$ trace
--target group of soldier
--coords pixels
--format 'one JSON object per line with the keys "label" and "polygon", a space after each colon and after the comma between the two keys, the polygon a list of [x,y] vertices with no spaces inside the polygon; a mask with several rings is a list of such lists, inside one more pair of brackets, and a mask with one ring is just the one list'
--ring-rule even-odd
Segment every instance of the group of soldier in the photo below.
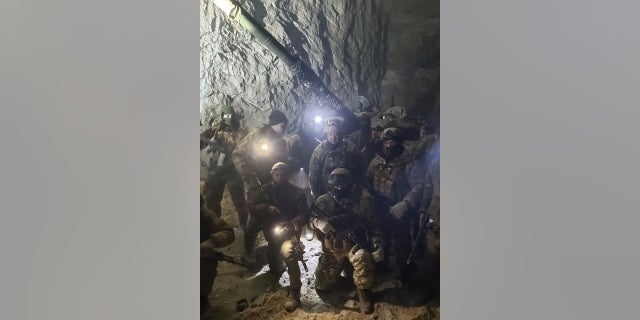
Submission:
{"label": "group of soldier", "polygon": [[[221,203],[224,186],[228,189],[238,216],[239,232],[244,234],[243,261],[254,264],[256,241],[261,230],[267,243],[267,260],[270,272],[277,280],[286,269],[290,278],[289,294],[284,307],[291,312],[300,306],[301,273],[299,262],[306,268],[302,255],[304,247],[300,241],[302,230],[306,228],[313,231],[322,245],[322,252],[315,273],[315,288],[320,292],[331,290],[345,270],[352,275],[358,297],[360,310],[365,314],[374,311],[370,294],[376,273],[395,272],[406,285],[416,270],[416,263],[412,258],[416,247],[422,248],[426,259],[439,266],[439,134],[426,124],[416,128],[401,128],[392,122],[379,121],[385,117],[367,111],[360,114],[360,127],[354,132],[346,132],[346,125],[339,117],[324,121],[323,139],[308,139],[313,133],[300,131],[291,138],[284,136],[289,121],[283,112],[275,110],[270,113],[268,124],[246,135],[242,135],[237,115],[231,106],[223,106],[218,121],[201,134],[201,149],[208,171],[201,203],[201,312],[208,307],[208,298],[215,275],[216,260],[209,253],[234,241],[234,232],[221,218]],[[308,174],[308,187],[297,185],[290,179],[299,169]],[[406,142],[406,129],[419,129],[419,138]]]}

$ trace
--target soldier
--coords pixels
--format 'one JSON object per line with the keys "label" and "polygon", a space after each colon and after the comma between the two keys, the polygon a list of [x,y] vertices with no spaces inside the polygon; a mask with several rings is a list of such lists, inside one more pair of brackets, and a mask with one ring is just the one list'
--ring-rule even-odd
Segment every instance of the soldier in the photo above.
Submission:
{"label": "soldier", "polygon": [[287,117],[281,111],[275,110],[269,114],[269,123],[261,128],[254,131],[241,140],[238,146],[233,153],[233,160],[248,187],[248,199],[252,202],[259,192],[258,179],[261,183],[265,183],[271,180],[271,167],[278,162],[286,162],[288,157],[287,150],[287,144],[283,137],[288,121]]}
{"label": "soldier", "polygon": [[[419,210],[420,216],[420,225],[426,225],[426,239],[427,259],[431,266],[438,272],[439,268],[440,248],[440,236],[439,232],[440,228],[440,165],[439,150],[434,150],[431,157],[426,157],[426,161],[429,162],[424,186],[423,197]],[[434,148],[438,148],[437,143]]]}
{"label": "soldier", "polygon": [[429,123],[425,123],[420,127],[419,134],[419,139],[417,143],[416,152],[416,157],[422,157],[433,158],[434,154],[433,153],[439,142],[439,137],[435,129]]}
{"label": "soldier", "polygon": [[387,243],[392,240],[397,263],[404,278],[409,276],[416,266],[406,264],[411,246],[410,231],[410,225],[411,219],[416,217],[422,194],[424,170],[414,158],[403,149],[401,131],[396,128],[387,128],[382,132],[383,149],[382,154],[375,157],[370,164],[366,174],[367,184],[381,208],[382,218]]}
{"label": "soldier", "polygon": [[384,130],[382,126],[379,122],[372,122],[370,126],[370,136],[366,144],[362,149],[363,157],[364,157],[365,165],[368,166],[371,161],[378,154],[382,152],[382,142],[380,139],[382,131]]}
{"label": "soldier", "polygon": [[259,232],[263,231],[264,236],[268,243],[267,258],[271,272],[278,281],[283,270],[281,256],[286,264],[290,280],[290,294],[285,303],[285,309],[290,312],[296,309],[300,304],[301,275],[298,260],[302,254],[302,247],[295,248],[296,245],[303,246],[299,241],[301,229],[308,221],[308,208],[306,198],[303,191],[289,182],[290,169],[284,162],[277,162],[271,169],[272,181],[262,186],[262,191],[251,207],[250,219],[245,236],[245,254],[243,259],[251,263],[255,262],[255,243]]}
{"label": "soldier", "polygon": [[239,133],[239,124],[235,113],[232,107],[227,105],[221,108],[221,121],[208,130],[204,132],[201,141],[207,142],[206,153],[210,153],[211,157],[208,166],[208,173],[204,191],[206,202],[206,206],[211,210],[219,217],[221,217],[221,207],[220,203],[223,196],[224,187],[226,186],[230,194],[238,215],[239,225],[242,231],[246,226],[248,215],[248,208],[246,200],[243,181],[232,159],[232,154],[240,138]]}
{"label": "soldier", "polygon": [[360,115],[360,126],[359,130],[351,134],[347,139],[355,144],[359,151],[366,147],[368,141],[369,141],[371,133],[371,117],[364,113]]}
{"label": "soldier", "polygon": [[336,118],[328,120],[324,130],[326,138],[321,144],[316,147],[312,154],[309,166],[309,180],[313,196],[316,198],[329,191],[328,179],[331,172],[338,167],[346,168],[350,171],[356,182],[361,181],[364,171],[365,164],[360,150],[352,142],[343,139],[343,134],[342,121]]}
{"label": "soldier", "polygon": [[316,213],[311,219],[310,224],[322,245],[322,253],[315,274],[316,278],[315,283],[316,289],[321,292],[330,289],[336,283],[347,260],[353,267],[353,277],[357,290],[361,311],[368,314],[374,310],[369,295],[373,283],[374,263],[384,260],[383,237],[378,224],[375,201],[366,189],[355,184],[351,175],[346,168],[338,168],[332,171],[328,180],[331,187],[329,191],[316,199],[314,209]]}
{"label": "soldier", "polygon": [[200,248],[201,252],[200,265],[200,308],[202,316],[209,308],[209,299],[208,297],[217,274],[217,270],[218,260],[209,258],[210,254],[214,249],[224,247],[229,245],[234,241],[235,237],[233,229],[223,220],[219,218],[212,212],[204,207],[204,198],[200,195]]}

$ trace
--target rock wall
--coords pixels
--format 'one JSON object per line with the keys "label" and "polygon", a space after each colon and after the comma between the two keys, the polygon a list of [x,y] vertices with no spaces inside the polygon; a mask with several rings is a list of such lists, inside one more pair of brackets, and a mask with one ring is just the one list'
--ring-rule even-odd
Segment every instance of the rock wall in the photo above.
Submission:
{"label": "rock wall", "polygon": [[381,104],[385,109],[392,104],[405,107],[410,115],[420,114],[434,124],[439,124],[439,105],[440,55],[439,0],[399,0],[388,6],[389,17],[386,72],[381,87],[382,93]]}
{"label": "rock wall", "polygon": [[[336,0],[246,0],[239,3],[286,48],[295,56],[300,58],[316,72],[330,90],[349,107],[355,107],[358,95],[366,96],[373,104],[387,108],[393,94],[398,105],[412,107],[411,102],[427,90],[409,90],[417,86],[431,85],[434,70],[425,62],[423,48],[431,45],[433,33],[437,35],[438,13],[430,13],[431,20],[412,25],[425,17],[424,10],[434,10],[434,5],[426,6],[422,3],[438,3],[431,0],[406,0],[390,1],[376,0],[358,1]],[[303,88],[287,67],[237,23],[231,21],[209,0],[201,0],[200,42],[201,50],[200,70],[202,123],[206,125],[212,117],[217,117],[217,108],[223,104],[230,104],[243,116],[242,125],[251,129],[264,124],[270,111],[276,109],[287,113],[293,129],[299,127],[303,118],[314,110],[314,97]],[[396,35],[391,31],[402,31]],[[404,24],[412,24],[410,29]]]}

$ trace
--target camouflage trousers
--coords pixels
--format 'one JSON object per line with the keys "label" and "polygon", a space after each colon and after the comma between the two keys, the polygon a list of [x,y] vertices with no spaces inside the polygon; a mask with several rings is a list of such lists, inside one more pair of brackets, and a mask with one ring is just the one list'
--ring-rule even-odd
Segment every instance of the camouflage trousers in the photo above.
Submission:
{"label": "camouflage trousers", "polygon": [[262,231],[267,243],[267,261],[272,272],[279,275],[283,267],[283,263],[286,265],[290,280],[291,289],[301,289],[301,274],[298,262],[293,252],[293,243],[285,237],[281,238],[273,234],[273,230],[277,224],[278,220],[268,215],[268,213],[260,211],[251,211],[245,234],[245,252],[253,251],[259,232]]}
{"label": "camouflage trousers", "polygon": [[221,203],[225,186],[226,186],[230,194],[238,215],[239,226],[243,229],[246,227],[249,212],[245,196],[244,183],[241,177],[235,168],[228,168],[212,174],[210,173],[205,183],[204,194],[207,208],[211,210],[219,217],[221,217]]}
{"label": "camouflage trousers", "polygon": [[432,270],[437,274],[439,273],[440,261],[440,239],[439,234],[437,234],[431,230],[428,230],[426,234],[425,240],[426,248],[426,258],[428,266],[427,267]]}
{"label": "camouflage trousers", "polygon": [[364,249],[356,247],[351,250],[330,250],[323,246],[323,252],[320,258],[315,274],[316,278],[315,283],[316,290],[326,290],[331,288],[337,281],[347,261],[352,265],[354,270],[353,275],[353,279],[355,284],[358,289],[366,290],[371,289],[373,284],[374,268],[374,262],[370,252]]}

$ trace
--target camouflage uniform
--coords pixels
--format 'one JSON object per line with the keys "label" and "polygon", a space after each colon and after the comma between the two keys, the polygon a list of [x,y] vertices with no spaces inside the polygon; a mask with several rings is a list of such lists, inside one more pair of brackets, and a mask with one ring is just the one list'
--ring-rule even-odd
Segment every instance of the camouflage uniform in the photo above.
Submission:
{"label": "camouflage uniform", "polygon": [[379,140],[375,141],[371,136],[373,132],[379,134],[384,130],[380,124],[372,124],[370,128],[369,136],[365,145],[361,151],[363,155],[365,166],[368,166],[373,159],[378,154],[382,151],[382,141]]}
{"label": "camouflage uniform", "polygon": [[[201,251],[212,250],[230,245],[235,239],[234,231],[225,221],[219,218],[212,212],[204,207],[204,201],[201,196],[200,217],[200,235]],[[208,297],[211,291],[215,279],[217,275],[217,270],[218,260],[207,258],[200,258],[200,290],[201,312],[205,311],[208,307]]]}
{"label": "camouflage uniform", "polygon": [[434,157],[426,157],[429,163],[424,187],[423,196],[420,207],[420,214],[426,215],[426,218],[431,220],[426,231],[426,245],[428,257],[437,262],[439,262],[440,236],[439,237],[440,221],[440,163],[439,154]]}
{"label": "camouflage uniform", "polygon": [[312,192],[316,198],[330,190],[328,182],[329,174],[335,169],[339,167],[347,168],[351,173],[356,181],[361,181],[365,166],[362,154],[352,142],[343,139],[336,145],[330,144],[326,139],[313,151],[309,166],[309,179]]}
{"label": "camouflage uniform", "polygon": [[287,142],[287,146],[291,167],[296,168],[302,168],[308,175],[311,155],[320,142],[309,132],[304,127],[296,133],[285,137],[285,141]]}
{"label": "camouflage uniform", "polygon": [[360,128],[356,131],[347,137],[347,139],[355,144],[358,150],[361,150],[366,147],[367,143],[370,139],[371,133],[370,134],[371,128],[371,117],[366,114],[361,114],[359,117],[361,122],[360,123]]}
{"label": "camouflage uniform", "polygon": [[[290,297],[285,304],[286,311],[292,311],[297,308],[300,302],[301,275],[297,257],[294,251],[294,244],[300,241],[301,228],[308,222],[308,208],[306,196],[302,189],[297,187],[288,181],[289,169],[286,164],[279,162],[272,167],[272,172],[280,170],[282,183],[270,182],[263,185],[261,192],[251,207],[250,219],[245,236],[245,259],[253,260],[256,240],[259,232],[263,231],[264,236],[268,243],[267,258],[271,272],[278,278],[282,272],[282,262],[280,256],[284,259],[290,279]],[[276,232],[276,227],[286,226],[286,228]]]}
{"label": "camouflage uniform", "polygon": [[315,274],[316,278],[315,285],[316,289],[321,291],[329,289],[334,286],[345,266],[347,260],[353,268],[353,279],[358,291],[361,304],[361,310],[365,313],[373,312],[372,306],[367,295],[373,284],[374,268],[374,257],[371,253],[383,256],[383,237],[377,218],[377,211],[374,199],[365,188],[355,185],[351,185],[344,196],[337,197],[332,190],[316,199],[315,205],[319,215],[311,219],[311,225],[322,245],[322,251]]}
{"label": "camouflage uniform", "polygon": [[232,126],[223,121],[203,133],[203,140],[209,140],[214,141],[212,145],[206,146],[205,150],[211,155],[208,170],[204,193],[207,207],[211,210],[219,217],[221,216],[221,207],[220,203],[222,199],[225,185],[230,194],[238,215],[239,225],[243,230],[246,225],[248,214],[248,207],[245,197],[243,181],[232,160],[232,153],[240,137],[239,131],[234,129]]}
{"label": "camouflage uniform", "polygon": [[[381,219],[387,243],[392,240],[397,262],[402,271],[407,267],[406,263],[411,247],[410,228],[411,220],[416,218],[422,195],[425,172],[423,167],[405,150],[400,155],[390,160],[386,160],[382,155],[378,155],[372,160],[367,169],[366,178],[367,185],[376,198],[381,210]],[[390,211],[397,206],[406,207],[406,212],[399,218],[392,216]]]}
{"label": "camouflage uniform", "polygon": [[[283,240],[288,237],[274,235],[274,227],[283,222],[290,222],[298,227],[296,232],[296,236],[300,237],[300,228],[307,223],[308,215],[308,208],[306,198],[303,191],[289,182],[287,182],[282,186],[275,186],[271,181],[263,186],[264,193],[260,193],[256,200],[251,206],[250,212],[250,217],[245,236],[245,250],[249,252],[252,251],[259,232],[263,231],[264,236],[268,243],[268,249],[267,258],[272,272],[281,272],[282,267],[278,258],[278,253],[282,252],[284,260],[287,266],[291,280],[291,286],[294,288],[300,288],[300,272],[297,261],[291,254],[292,243],[288,240]],[[275,215],[269,212],[268,207],[271,204],[280,210],[279,214]]]}

